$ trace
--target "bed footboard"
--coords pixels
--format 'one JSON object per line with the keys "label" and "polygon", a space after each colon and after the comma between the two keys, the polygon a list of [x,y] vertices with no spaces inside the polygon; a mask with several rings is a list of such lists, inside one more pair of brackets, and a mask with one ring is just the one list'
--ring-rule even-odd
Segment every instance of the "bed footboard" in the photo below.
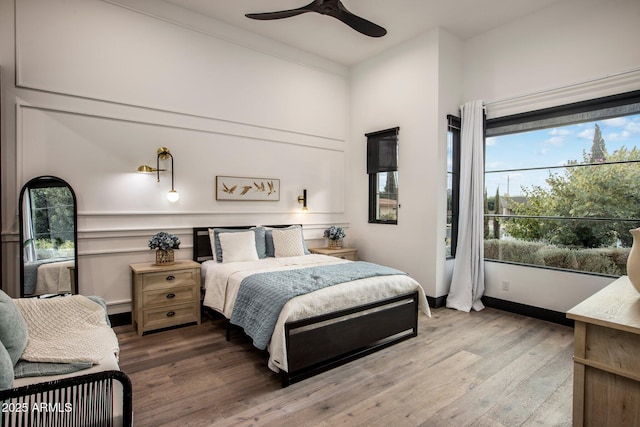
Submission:
{"label": "bed footboard", "polygon": [[129,377],[123,372],[113,370],[100,372],[46,382],[0,391],[0,402],[2,406],[0,414],[0,425],[13,427],[30,426],[121,426],[128,427],[132,425],[132,386]]}
{"label": "bed footboard", "polygon": [[283,387],[311,376],[356,359],[417,335],[418,307],[418,292],[413,293],[337,312],[292,322],[285,323],[285,334],[289,372],[281,371]]}

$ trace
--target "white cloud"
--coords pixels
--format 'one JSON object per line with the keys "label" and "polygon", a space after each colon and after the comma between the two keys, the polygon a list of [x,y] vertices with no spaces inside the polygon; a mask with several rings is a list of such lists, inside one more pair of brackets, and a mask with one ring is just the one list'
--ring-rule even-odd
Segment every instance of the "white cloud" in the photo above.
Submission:
{"label": "white cloud", "polygon": [[545,141],[546,144],[555,145],[562,145],[564,142],[565,138],[562,136],[554,136],[550,138],[549,138],[546,140]]}
{"label": "white cloud", "polygon": [[549,135],[556,136],[563,136],[570,135],[571,133],[571,131],[567,129],[559,128],[554,128],[549,131]]}
{"label": "white cloud", "polygon": [[606,141],[623,141],[629,139],[631,136],[631,132],[627,131],[628,130],[624,130],[621,132],[613,132],[606,135],[605,140]]}
{"label": "white cloud", "polygon": [[485,139],[485,145],[488,146],[495,146],[496,142],[496,138],[494,137],[489,137]]}
{"label": "white cloud", "polygon": [[588,128],[582,131],[578,134],[578,137],[581,138],[592,140],[593,140],[594,134],[595,131],[593,127],[589,128]]}
{"label": "white cloud", "polygon": [[629,122],[628,118],[622,117],[618,117],[616,118],[607,119],[603,121],[602,120],[602,124],[607,126],[616,127],[625,127]]}
{"label": "white cloud", "polygon": [[615,131],[607,132],[604,136],[606,141],[625,141],[640,133],[640,120],[636,119],[634,120],[624,117],[620,117],[602,121],[603,125],[613,128],[615,128]]}
{"label": "white cloud", "polygon": [[625,131],[627,131],[633,134],[640,134],[640,120],[636,120],[632,121],[629,121],[625,127]]}

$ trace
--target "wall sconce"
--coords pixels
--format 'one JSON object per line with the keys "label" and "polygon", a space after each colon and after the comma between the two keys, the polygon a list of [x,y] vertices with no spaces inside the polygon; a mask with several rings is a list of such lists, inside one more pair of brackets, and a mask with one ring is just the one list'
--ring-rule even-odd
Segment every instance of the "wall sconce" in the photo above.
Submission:
{"label": "wall sconce", "polygon": [[303,195],[298,196],[298,203],[303,204],[302,211],[308,211],[307,204],[307,191],[305,188],[303,191]]}
{"label": "wall sconce", "polygon": [[174,176],[173,157],[168,148],[164,147],[160,147],[157,151],[157,164],[156,168],[146,165],[142,165],[136,170],[140,173],[150,173],[157,172],[157,182],[160,182],[160,171],[166,171],[166,169],[160,169],[159,164],[160,160],[165,160],[169,158],[171,159],[171,190],[167,194],[167,199],[171,202],[177,202],[179,199],[179,194],[174,188]]}

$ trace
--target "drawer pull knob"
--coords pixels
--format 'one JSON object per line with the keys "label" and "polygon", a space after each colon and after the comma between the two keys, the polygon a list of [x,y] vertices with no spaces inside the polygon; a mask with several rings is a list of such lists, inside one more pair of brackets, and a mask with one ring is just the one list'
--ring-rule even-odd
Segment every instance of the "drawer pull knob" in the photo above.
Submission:
{"label": "drawer pull knob", "polygon": [[176,313],[174,311],[170,311],[168,312],[167,312],[166,316],[169,317],[173,317]]}
{"label": "drawer pull knob", "polygon": [[167,281],[171,281],[175,280],[175,276],[174,275],[170,275],[166,277],[166,279]]}
{"label": "drawer pull knob", "polygon": [[170,293],[166,295],[167,300],[168,299],[171,299],[175,297],[175,294],[174,293]]}

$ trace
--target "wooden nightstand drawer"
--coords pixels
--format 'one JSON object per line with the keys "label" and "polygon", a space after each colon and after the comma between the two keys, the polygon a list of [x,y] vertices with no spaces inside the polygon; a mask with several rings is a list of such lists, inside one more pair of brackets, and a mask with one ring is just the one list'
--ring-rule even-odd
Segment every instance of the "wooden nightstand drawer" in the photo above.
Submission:
{"label": "wooden nightstand drawer", "polygon": [[164,289],[168,287],[174,287],[184,285],[196,285],[195,278],[197,274],[197,270],[193,269],[191,270],[175,271],[171,272],[147,273],[143,275],[143,280],[142,287],[144,292],[157,289]]}
{"label": "wooden nightstand drawer", "polygon": [[169,306],[177,304],[193,302],[198,300],[198,291],[195,285],[187,285],[189,286],[173,287],[166,289],[156,289],[149,291],[144,291],[142,297],[142,303],[145,308],[157,306]]}
{"label": "wooden nightstand drawer", "polygon": [[155,309],[145,309],[143,312],[143,323],[146,330],[168,327],[193,322],[198,322],[199,305],[191,304],[184,304],[168,307],[162,307]]}

